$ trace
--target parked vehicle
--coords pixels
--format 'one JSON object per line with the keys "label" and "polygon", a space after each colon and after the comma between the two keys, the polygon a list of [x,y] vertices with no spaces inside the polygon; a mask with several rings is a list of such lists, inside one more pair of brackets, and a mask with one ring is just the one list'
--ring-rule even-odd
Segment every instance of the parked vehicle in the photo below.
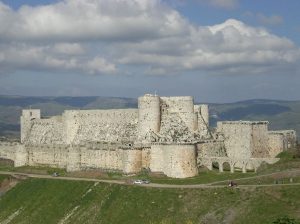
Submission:
{"label": "parked vehicle", "polygon": [[134,182],[132,183],[137,184],[149,184],[150,182],[150,181],[146,179],[141,179],[143,180],[134,180]]}
{"label": "parked vehicle", "polygon": [[51,175],[54,177],[58,177],[59,175],[59,173],[57,172],[55,172]]}
{"label": "parked vehicle", "polygon": [[149,184],[151,182],[148,180],[144,179],[142,180],[143,184]]}
{"label": "parked vehicle", "polygon": [[137,184],[143,184],[143,181],[141,180],[136,180],[132,183]]}

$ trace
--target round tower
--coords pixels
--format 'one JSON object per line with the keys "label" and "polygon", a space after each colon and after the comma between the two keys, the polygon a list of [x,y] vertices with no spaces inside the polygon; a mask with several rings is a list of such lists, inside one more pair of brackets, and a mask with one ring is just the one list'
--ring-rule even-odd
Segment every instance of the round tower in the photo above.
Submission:
{"label": "round tower", "polygon": [[160,100],[159,96],[147,94],[143,96],[138,98],[138,139],[143,142],[147,141],[147,136],[150,131],[157,132],[159,132],[160,128]]}

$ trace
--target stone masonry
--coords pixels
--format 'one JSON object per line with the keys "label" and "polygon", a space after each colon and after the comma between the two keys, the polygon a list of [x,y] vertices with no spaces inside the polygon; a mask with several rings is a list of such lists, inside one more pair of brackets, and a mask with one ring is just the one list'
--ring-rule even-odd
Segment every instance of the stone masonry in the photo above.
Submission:
{"label": "stone masonry", "polygon": [[229,164],[231,173],[240,168],[244,173],[248,170],[255,170],[262,162],[273,163],[277,161],[275,156],[282,151],[294,146],[296,142],[296,132],[291,130],[273,132],[268,130],[268,122],[264,121],[251,122],[247,121],[230,121],[218,122],[216,131],[212,133],[209,127],[209,111],[207,105],[194,105],[193,98],[189,96],[175,97],[160,97],[156,95],[146,94],[138,99],[138,109],[98,110],[66,110],[62,115],[43,119],[39,110],[35,109],[23,110],[21,118],[21,142],[17,143],[0,142],[0,158],[12,160],[15,166],[47,166],[65,168],[70,171],[93,169],[100,169],[110,171],[120,171],[126,174],[139,173],[142,169],[163,173],[169,177],[180,178],[192,177],[198,174],[198,169],[201,165],[211,169],[216,162],[221,172],[225,163]]}

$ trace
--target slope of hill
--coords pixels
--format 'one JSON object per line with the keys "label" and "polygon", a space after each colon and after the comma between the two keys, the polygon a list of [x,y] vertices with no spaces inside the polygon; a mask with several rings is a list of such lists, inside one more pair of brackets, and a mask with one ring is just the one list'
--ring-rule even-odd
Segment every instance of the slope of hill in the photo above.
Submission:
{"label": "slope of hill", "polygon": [[88,223],[131,223],[153,223],[157,224],[182,223],[190,224],[195,223],[207,223],[214,224],[221,223],[252,224],[271,223],[278,218],[286,215],[299,219],[300,195],[299,186],[266,187],[253,189],[226,188],[210,189],[170,189],[148,188],[141,187],[78,181],[35,179],[28,179],[18,184],[0,198],[0,223],[28,223],[32,224],[39,223]]}
{"label": "slope of hill", "polygon": [[[18,136],[19,132],[19,117],[23,108],[40,108],[43,116],[50,116],[60,114],[67,109],[100,109],[137,108],[137,100],[130,98],[106,97],[98,97],[94,96],[88,97],[32,97],[10,96],[0,96],[0,135],[11,136]],[[210,104],[210,115],[211,125],[215,126],[217,121],[224,120],[266,120],[270,121],[270,129],[278,130],[281,129],[296,129],[299,138],[300,136],[300,101],[259,100],[248,100],[234,103],[220,104]]]}

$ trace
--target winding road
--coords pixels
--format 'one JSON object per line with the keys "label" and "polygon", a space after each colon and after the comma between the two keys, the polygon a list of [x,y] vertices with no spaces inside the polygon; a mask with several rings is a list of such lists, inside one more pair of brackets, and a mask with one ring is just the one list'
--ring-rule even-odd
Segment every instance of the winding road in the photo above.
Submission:
{"label": "winding road", "polygon": [[[13,176],[19,179],[24,178],[28,178],[28,177],[32,178],[47,179],[66,180],[77,181],[82,181],[97,182],[114,184],[127,185],[134,185],[129,183],[124,180],[114,180],[98,179],[90,178],[68,177],[62,176],[56,177],[49,175],[33,174],[16,172],[0,171],[0,174],[9,175]],[[224,181],[219,181],[203,184],[187,184],[183,185],[173,184],[161,184],[155,183],[135,185],[135,186],[155,188],[187,188],[194,189],[221,188],[228,187],[227,183],[231,180],[222,180]],[[262,187],[268,187],[291,186],[300,186],[300,183],[284,183],[282,184],[258,184],[238,185],[239,188]],[[277,172],[249,177],[235,179],[231,179],[235,181],[253,179],[261,177],[265,177],[274,175],[279,174],[291,174],[295,172],[300,173],[300,169],[296,169],[294,170]],[[216,185],[220,183],[222,185]]]}

